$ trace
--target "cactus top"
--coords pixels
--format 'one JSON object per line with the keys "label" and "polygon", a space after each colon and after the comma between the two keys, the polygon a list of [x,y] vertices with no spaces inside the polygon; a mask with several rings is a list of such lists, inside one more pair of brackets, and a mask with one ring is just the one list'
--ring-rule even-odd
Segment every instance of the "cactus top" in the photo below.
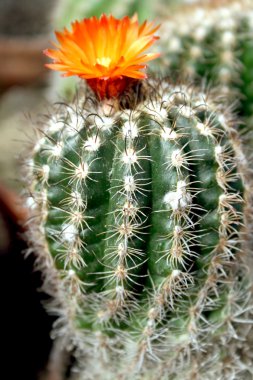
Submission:
{"label": "cactus top", "polygon": [[142,79],[146,78],[146,74],[142,70],[146,67],[145,63],[156,58],[160,54],[156,53],[144,53],[155,41],[158,37],[154,35],[159,26],[154,26],[153,22],[145,22],[139,25],[137,16],[135,14],[132,18],[126,17],[121,19],[117,19],[112,16],[107,17],[104,13],[100,19],[94,17],[72,23],[72,31],[66,29],[62,32],[56,32],[56,36],[60,44],[54,44],[58,50],[49,49],[45,50],[45,54],[54,60],[54,62],[46,65],[48,68],[65,72],[64,76],[69,76],[76,75],[86,80],[90,86],[100,98],[109,97],[114,97],[124,91],[130,79]]}

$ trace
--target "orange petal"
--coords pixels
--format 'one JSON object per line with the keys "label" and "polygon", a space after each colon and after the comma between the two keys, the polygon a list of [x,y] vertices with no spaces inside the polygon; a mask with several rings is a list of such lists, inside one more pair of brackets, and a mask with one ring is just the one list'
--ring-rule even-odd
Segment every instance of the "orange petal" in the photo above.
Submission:
{"label": "orange petal", "polygon": [[[104,80],[108,80],[110,84],[114,83],[112,93],[118,89],[122,90],[123,77],[138,79],[143,79],[147,77],[143,71],[146,67],[147,62],[158,57],[160,53],[145,53],[148,48],[152,45],[158,37],[154,34],[160,26],[155,26],[153,22],[149,22],[145,21],[141,24],[138,23],[138,17],[136,13],[131,19],[127,15],[121,19],[117,19],[111,15],[109,16],[102,14],[100,18],[94,17],[80,21],[76,21],[71,24],[71,30],[65,29],[61,32],[56,31],[55,33],[58,43],[53,42],[54,49],[46,49],[43,53],[54,61],[46,65],[49,69],[65,72],[65,76],[76,75],[89,81],[94,77],[95,83],[99,83],[101,89],[104,85]],[[98,82],[100,78],[103,82]]]}

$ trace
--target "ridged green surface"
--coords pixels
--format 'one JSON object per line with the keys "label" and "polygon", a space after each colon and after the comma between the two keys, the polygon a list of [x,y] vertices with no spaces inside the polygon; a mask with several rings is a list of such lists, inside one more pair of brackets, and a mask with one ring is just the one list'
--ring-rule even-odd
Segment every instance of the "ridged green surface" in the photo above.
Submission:
{"label": "ridged green surface", "polygon": [[[240,147],[240,142],[227,108],[212,96],[185,86],[175,88],[165,82],[150,81],[146,90],[146,100],[129,109],[115,109],[106,103],[98,103],[82,94],[74,105],[55,105],[53,115],[44,122],[43,132],[34,149],[34,153],[29,201],[39,219],[39,240],[46,240],[45,253],[52,256],[61,281],[61,295],[64,308],[59,334],[78,347],[79,363],[84,366],[80,379],[214,379],[219,378],[231,380],[238,377],[229,377],[233,370],[243,376],[248,376],[249,366],[246,362],[240,367],[233,359],[240,345],[241,334],[240,321],[250,327],[250,292],[244,263],[247,259],[246,241],[247,235],[240,235],[244,222],[243,210],[248,210],[246,171],[247,164]],[[231,370],[228,377],[224,355],[231,359]],[[195,368],[200,377],[194,377]],[[240,308],[240,319],[237,312]]]}

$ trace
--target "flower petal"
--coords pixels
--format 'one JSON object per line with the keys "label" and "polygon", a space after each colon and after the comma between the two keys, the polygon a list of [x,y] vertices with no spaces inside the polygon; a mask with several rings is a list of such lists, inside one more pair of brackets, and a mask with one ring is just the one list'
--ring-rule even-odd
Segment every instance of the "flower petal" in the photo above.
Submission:
{"label": "flower petal", "polygon": [[[92,85],[94,87],[96,83],[103,84],[103,93],[107,93],[104,89],[106,82],[99,82],[99,78],[104,81],[108,80],[112,77],[114,89],[123,88],[122,84],[126,82],[119,79],[124,76],[129,78],[140,79],[146,78],[146,74],[143,71],[146,67],[145,63],[158,57],[158,53],[149,53],[143,54],[155,41],[158,37],[154,34],[160,26],[155,26],[153,22],[146,21],[139,25],[137,14],[130,18],[126,16],[121,19],[117,19],[111,15],[107,17],[104,13],[100,18],[94,17],[80,21],[76,21],[71,24],[71,30],[64,29],[62,32],[55,32],[58,43],[52,43],[54,48],[45,50],[43,53],[54,61],[46,65],[49,69],[65,72],[66,76],[76,75],[89,80],[96,79]],[[109,91],[111,94],[115,91]],[[119,78],[118,83],[116,78]]]}

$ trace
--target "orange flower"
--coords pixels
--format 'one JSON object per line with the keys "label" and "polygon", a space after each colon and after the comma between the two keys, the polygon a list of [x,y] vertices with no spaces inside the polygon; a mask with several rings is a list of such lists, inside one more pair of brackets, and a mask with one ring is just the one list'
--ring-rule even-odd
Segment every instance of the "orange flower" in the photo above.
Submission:
{"label": "orange flower", "polygon": [[146,68],[145,63],[158,57],[159,53],[143,53],[159,38],[153,34],[159,27],[150,22],[145,21],[140,26],[136,15],[131,18],[116,19],[112,15],[108,17],[103,14],[100,19],[94,17],[72,23],[72,30],[68,31],[66,28],[61,32],[56,32],[56,36],[60,44],[53,44],[58,50],[49,49],[44,51],[46,55],[53,59],[53,63],[47,64],[48,68],[65,72],[64,76],[68,76],[77,75],[82,78],[86,79],[90,86],[101,98],[118,96],[123,91],[131,80],[136,80],[146,78],[146,74],[142,70]]}

